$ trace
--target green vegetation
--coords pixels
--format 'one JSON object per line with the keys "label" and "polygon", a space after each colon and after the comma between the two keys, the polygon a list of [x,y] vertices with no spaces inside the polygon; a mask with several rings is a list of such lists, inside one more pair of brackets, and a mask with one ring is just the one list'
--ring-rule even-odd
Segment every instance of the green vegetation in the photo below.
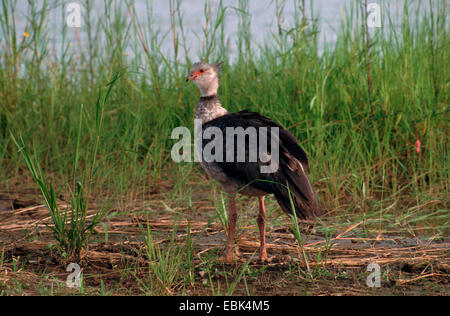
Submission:
{"label": "green vegetation", "polygon": [[[312,181],[327,214],[317,226],[317,230],[326,234],[327,241],[318,258],[306,254],[298,222],[294,221],[294,232],[302,251],[299,259],[311,264],[326,259],[332,246],[331,234],[352,225],[360,238],[386,233],[441,239],[449,233],[449,174],[448,119],[450,47],[448,5],[445,0],[405,1],[401,16],[388,15],[389,1],[381,1],[383,27],[370,29],[364,24],[366,0],[354,1],[345,14],[335,42],[321,45],[318,18],[305,10],[304,0],[294,0],[295,18],[290,26],[282,23],[285,1],[275,1],[277,28],[263,43],[255,43],[250,32],[249,1],[240,0],[237,7],[228,7],[226,1],[205,2],[202,33],[196,41],[188,42],[181,9],[182,0],[170,0],[171,29],[159,29],[150,1],[138,20],[132,1],[105,1],[104,12],[94,12],[92,1],[79,1],[84,5],[83,27],[77,31],[60,24],[61,38],[55,42],[50,14],[58,14],[64,21],[67,15],[60,1],[29,1],[25,33],[19,33],[14,17],[18,15],[15,0],[1,0],[0,6],[0,192],[20,192],[22,187],[40,187],[53,222],[53,236],[67,253],[77,252],[86,247],[101,220],[123,214],[195,214],[196,193],[202,190],[216,209],[207,221],[226,224],[225,199],[199,175],[203,173],[195,163],[176,164],[170,159],[172,129],[179,126],[193,127],[193,111],[199,95],[198,89],[184,83],[190,65],[198,60],[224,63],[219,92],[224,107],[231,111],[247,109],[260,112],[279,122],[297,137],[310,158]],[[254,279],[255,268],[246,263],[233,272],[214,271],[207,260],[219,253],[203,252],[198,260],[195,249],[198,238],[189,222],[183,246],[170,234],[164,247],[154,243],[155,237],[148,226],[137,233],[146,246],[142,253],[150,263],[146,266],[124,260],[123,280],[135,276],[141,292],[149,294],[189,293],[189,285],[194,283],[198,270],[206,271],[204,283],[210,294],[233,293],[239,281],[245,284],[243,294],[254,293],[247,285]],[[238,21],[238,35],[230,41],[236,44],[236,51],[231,52],[225,30],[228,14],[236,14]],[[144,201],[152,201],[154,192],[164,193],[163,210],[147,208]],[[290,275],[309,279],[318,274],[329,274],[308,265],[304,275],[296,267]],[[272,227],[281,223],[274,202],[268,201]],[[123,288],[113,289],[101,280],[97,294],[122,293]],[[2,248],[0,269],[9,261],[19,268],[9,252]],[[57,197],[71,202],[67,213],[58,208]],[[53,294],[53,286],[36,285],[39,292]],[[113,232],[103,224],[106,236],[100,239],[108,244]],[[87,207],[99,210],[86,222]],[[0,292],[15,293],[15,288],[0,288]],[[201,179],[205,184],[193,184],[191,179]],[[223,274],[222,283],[211,276]],[[90,282],[89,275],[83,274],[85,284]]]}

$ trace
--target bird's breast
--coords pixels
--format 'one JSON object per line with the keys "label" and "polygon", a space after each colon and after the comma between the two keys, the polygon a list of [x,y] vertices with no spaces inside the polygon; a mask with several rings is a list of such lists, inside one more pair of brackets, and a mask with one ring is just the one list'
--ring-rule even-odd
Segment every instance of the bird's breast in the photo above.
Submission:
{"label": "bird's breast", "polygon": [[226,109],[222,107],[220,103],[200,102],[197,106],[195,116],[196,119],[200,119],[202,122],[204,124],[229,113]]}

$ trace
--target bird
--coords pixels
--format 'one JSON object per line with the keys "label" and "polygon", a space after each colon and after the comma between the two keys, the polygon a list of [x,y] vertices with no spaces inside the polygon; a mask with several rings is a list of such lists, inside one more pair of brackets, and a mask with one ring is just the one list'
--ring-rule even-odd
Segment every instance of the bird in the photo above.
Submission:
{"label": "bird", "polygon": [[[202,137],[199,155],[204,158],[206,149],[210,149],[209,159],[200,159],[200,163],[208,175],[220,183],[229,197],[227,237],[225,252],[221,258],[224,263],[232,263],[234,259],[234,236],[237,219],[236,196],[240,194],[259,198],[259,212],[257,218],[260,239],[259,258],[260,262],[267,262],[271,260],[267,254],[265,234],[266,228],[266,219],[265,196],[273,194],[282,210],[289,215],[295,214],[300,219],[314,218],[322,215],[323,211],[318,201],[316,194],[307,174],[309,167],[308,157],[295,137],[278,123],[256,112],[245,110],[234,113],[230,112],[223,107],[217,94],[219,86],[219,75],[223,63],[213,64],[202,62],[193,63],[185,82],[192,81],[200,90],[201,96],[195,109],[195,117],[201,124]],[[244,131],[240,145],[237,130]],[[264,147],[258,142],[265,138],[268,144]],[[278,149],[277,163],[272,163],[275,159],[275,149]],[[212,131],[210,137],[205,137],[208,130]],[[244,133],[252,129],[258,133]],[[259,155],[254,159],[255,149]],[[243,154],[244,158],[239,159],[238,154]],[[258,145],[252,147],[252,141]],[[263,167],[270,170],[262,171]],[[217,133],[223,133],[220,138]],[[250,138],[256,134],[256,139]],[[253,160],[249,158],[253,155]]]}

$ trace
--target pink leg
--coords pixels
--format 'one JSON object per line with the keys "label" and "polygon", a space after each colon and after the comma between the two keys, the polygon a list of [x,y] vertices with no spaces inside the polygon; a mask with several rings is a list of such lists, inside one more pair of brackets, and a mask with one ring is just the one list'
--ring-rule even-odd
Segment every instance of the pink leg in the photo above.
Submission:
{"label": "pink leg", "polygon": [[227,263],[231,263],[233,260],[233,246],[234,234],[237,218],[237,213],[234,196],[233,196],[231,197],[230,198],[229,204],[228,220],[228,224],[227,243],[225,253],[222,259],[223,261]]}
{"label": "pink leg", "polygon": [[266,212],[264,202],[264,196],[260,197],[259,198],[259,212],[257,220],[260,232],[260,260],[263,261],[267,261],[268,259],[266,250],[265,233],[265,214]]}

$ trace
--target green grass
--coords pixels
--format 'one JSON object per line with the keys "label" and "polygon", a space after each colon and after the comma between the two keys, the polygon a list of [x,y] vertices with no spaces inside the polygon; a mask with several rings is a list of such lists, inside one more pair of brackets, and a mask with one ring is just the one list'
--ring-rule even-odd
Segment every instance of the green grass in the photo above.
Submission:
{"label": "green grass", "polygon": [[[320,187],[320,197],[327,208],[335,207],[343,196],[352,204],[347,208],[360,212],[368,212],[368,200],[383,201],[379,207],[405,198],[408,205],[422,204],[433,198],[443,199],[448,194],[448,54],[449,42],[447,18],[442,7],[446,1],[431,1],[432,12],[421,20],[409,21],[419,12],[409,12],[406,4],[401,27],[391,27],[391,17],[383,16],[384,29],[371,31],[368,48],[364,29],[360,28],[362,15],[361,7],[357,2],[339,30],[336,44],[326,46],[320,56],[315,23],[302,27],[301,20],[287,30],[283,28],[258,48],[246,30],[249,16],[240,11],[239,51],[233,63],[229,60],[222,28],[228,10],[236,10],[222,5],[205,18],[210,26],[205,43],[184,43],[182,20],[178,20],[178,1],[172,1],[174,18],[173,31],[177,39],[171,57],[166,57],[158,48],[162,42],[173,40],[172,35],[158,32],[155,25],[143,26],[134,18],[127,18],[116,1],[108,4],[105,13],[113,10],[118,14],[111,18],[101,15],[88,21],[90,26],[79,30],[87,35],[80,49],[77,42],[69,43],[66,34],[73,31],[64,26],[61,55],[56,55],[46,48],[52,45],[46,13],[62,9],[60,5],[55,8],[48,3],[41,11],[32,2],[27,30],[29,37],[18,34],[12,19],[14,2],[3,1],[0,71],[1,94],[0,109],[0,181],[22,176],[25,166],[12,141],[11,134],[20,136],[47,173],[63,184],[73,181],[73,162],[74,148],[79,148],[75,155],[83,178],[87,177],[92,158],[99,159],[95,189],[108,187],[123,192],[145,186],[152,186],[156,179],[164,178],[185,179],[192,169],[172,163],[169,154],[173,142],[169,140],[170,131],[177,126],[192,126],[193,109],[199,94],[195,87],[181,83],[192,61],[181,56],[181,50],[191,44],[200,50],[199,60],[223,60],[226,65],[222,74],[220,95],[225,107],[233,111],[244,109],[256,110],[280,122],[297,136],[310,157],[314,182]],[[98,126],[96,103],[99,89],[112,79],[117,71],[122,74],[110,96],[110,101],[103,110],[102,125]],[[419,155],[414,148],[417,138],[423,144]],[[147,18],[151,21],[152,10],[148,7]],[[97,146],[97,155],[93,157],[92,146]],[[131,50],[135,57],[125,56]]]}
{"label": "green grass", "polygon": [[[304,1],[293,0],[297,15],[292,25],[284,25],[280,19],[284,9],[283,1],[275,1],[277,32],[267,36],[264,43],[254,43],[250,30],[249,1],[240,0],[237,8],[230,7],[222,0],[213,9],[207,2],[204,7],[203,32],[197,41],[187,41],[180,0],[170,0],[170,31],[157,28],[151,2],[147,4],[144,20],[137,20],[132,2],[107,1],[103,12],[95,12],[90,1],[80,1],[86,7],[85,26],[80,29],[80,43],[69,35],[74,31],[63,24],[61,41],[54,42],[50,13],[66,17],[60,1],[28,2],[26,36],[18,31],[16,1],[2,0],[0,6],[0,191],[18,190],[34,179],[38,182],[50,211],[64,225],[59,228],[55,217],[55,239],[68,221],[55,205],[57,196],[63,195],[72,203],[72,209],[82,212],[88,200],[100,208],[107,201],[117,210],[127,210],[128,202],[151,199],[151,192],[166,183],[162,190],[170,190],[171,205],[177,205],[181,209],[190,209],[197,193],[190,182],[201,170],[193,163],[175,164],[169,156],[174,141],[170,140],[171,131],[178,126],[193,128],[193,111],[199,95],[197,87],[183,83],[190,66],[194,61],[224,62],[219,94],[224,106],[231,111],[247,109],[260,112],[279,122],[297,137],[310,158],[312,179],[323,207],[334,221],[316,228],[329,234],[343,227],[363,221],[353,232],[363,237],[380,232],[417,234],[419,229],[432,239],[449,235],[448,201],[449,189],[448,105],[450,36],[446,0],[429,1],[427,10],[423,1],[405,1],[401,17],[382,14],[383,28],[367,30],[364,24],[364,1],[354,1],[345,13],[334,44],[327,43],[320,47],[317,18],[304,10]],[[181,248],[161,249],[153,245],[148,231],[146,242],[151,277],[142,286],[145,292],[153,293],[155,286],[164,294],[173,286],[175,268],[182,265]],[[230,53],[224,27],[231,12],[238,16],[238,35],[230,40],[236,43],[237,51]],[[217,219],[226,227],[226,214],[221,197],[215,194],[210,198],[212,207],[216,201]],[[176,282],[192,283],[192,243],[196,241],[189,236],[186,277]],[[228,293],[210,277],[207,281],[213,293]],[[331,245],[327,244],[320,255],[325,258]],[[382,8],[389,7],[389,1],[380,1]],[[176,259],[170,267],[166,255]],[[239,281],[247,276],[244,272],[238,272]],[[416,140],[421,142],[420,153],[416,149]],[[173,272],[159,275],[162,268]],[[170,55],[163,51],[169,42]],[[300,232],[295,221],[294,232]]]}
{"label": "green grass", "polygon": [[[83,109],[81,106],[78,128],[76,144],[73,157],[72,176],[74,182],[75,190],[71,195],[70,206],[64,210],[60,210],[53,185],[48,183],[38,161],[34,162],[27,148],[23,143],[23,138],[20,142],[11,134],[12,139],[18,149],[22,154],[27,166],[40,190],[44,198],[46,206],[50,213],[53,224],[50,228],[52,229],[54,239],[58,242],[59,249],[63,257],[75,258],[79,258],[80,252],[88,247],[90,236],[95,232],[95,228],[102,220],[107,210],[105,204],[96,213],[91,221],[87,223],[88,203],[84,195],[84,186],[80,181],[76,181],[80,144]],[[100,166],[97,162],[97,155],[99,144],[99,136],[103,120],[103,110],[114,85],[115,82],[119,77],[118,73],[113,80],[108,84],[106,93],[104,97],[100,94],[96,104],[96,126],[97,136],[94,145],[92,159],[89,176],[87,180],[89,197],[90,186],[97,170]]]}

